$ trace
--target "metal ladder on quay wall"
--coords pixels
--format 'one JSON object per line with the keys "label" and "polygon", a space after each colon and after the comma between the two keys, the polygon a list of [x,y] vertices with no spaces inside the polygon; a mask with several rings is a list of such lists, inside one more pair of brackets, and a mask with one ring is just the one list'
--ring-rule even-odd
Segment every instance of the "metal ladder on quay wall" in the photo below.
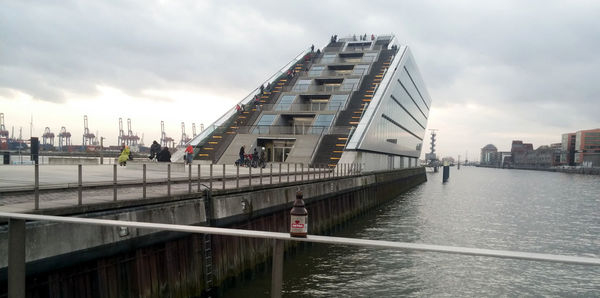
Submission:
{"label": "metal ladder on quay wall", "polygon": [[213,282],[213,274],[212,269],[213,271],[212,260],[212,238],[210,234],[203,234],[203,250],[204,254],[203,257],[204,271],[205,291],[208,292],[212,288]]}

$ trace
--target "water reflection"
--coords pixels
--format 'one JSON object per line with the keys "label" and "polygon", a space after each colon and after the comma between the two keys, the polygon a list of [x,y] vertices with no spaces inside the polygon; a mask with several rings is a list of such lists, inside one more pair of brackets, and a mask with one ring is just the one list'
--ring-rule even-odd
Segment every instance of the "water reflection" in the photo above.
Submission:
{"label": "water reflection", "polygon": [[[600,208],[600,177],[543,172],[463,167],[460,171],[453,168],[449,183],[441,184],[441,174],[428,174],[429,181],[353,222],[334,236],[446,245],[600,257],[600,220],[597,215]],[[308,296],[317,297],[348,296],[387,297],[410,296],[439,296],[444,297],[467,296],[597,296],[600,291],[600,268],[595,267],[431,253],[411,252],[315,244],[286,260],[284,271],[284,297]],[[271,275],[267,273],[260,278],[225,292],[226,296],[268,296]]]}

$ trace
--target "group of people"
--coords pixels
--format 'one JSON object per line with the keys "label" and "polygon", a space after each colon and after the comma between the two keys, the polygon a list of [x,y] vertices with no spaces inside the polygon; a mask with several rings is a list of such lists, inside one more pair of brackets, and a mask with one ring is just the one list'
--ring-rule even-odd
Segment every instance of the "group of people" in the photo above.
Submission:
{"label": "group of people", "polygon": [[[160,144],[156,140],[155,139],[150,147],[150,155],[147,157],[151,160],[155,160],[159,162],[171,162],[171,154],[168,147],[161,148]],[[118,158],[118,162],[120,166],[126,166],[127,161],[133,159],[129,146],[123,145],[120,154]],[[185,156],[184,160],[186,164],[191,164],[194,156],[194,149],[192,145],[188,145],[185,150]]]}
{"label": "group of people", "polygon": [[240,147],[239,155],[239,159],[234,163],[240,166],[257,167],[257,166],[262,168],[266,167],[265,148],[261,148],[260,156],[256,147],[254,149],[252,154],[246,154],[244,145]]}
{"label": "group of people", "polygon": [[171,154],[168,147],[161,148],[160,144],[155,140],[154,139],[153,143],[150,148],[150,155],[148,158],[151,160],[155,160],[155,159],[160,162],[170,162]]}

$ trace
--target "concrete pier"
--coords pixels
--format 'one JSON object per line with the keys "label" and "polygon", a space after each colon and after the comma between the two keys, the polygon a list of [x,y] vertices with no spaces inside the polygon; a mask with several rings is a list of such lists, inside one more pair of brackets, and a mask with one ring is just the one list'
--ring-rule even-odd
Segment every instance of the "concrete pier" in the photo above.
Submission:
{"label": "concrete pier", "polygon": [[[271,241],[223,236],[202,236],[134,229],[120,229],[108,227],[29,222],[26,226],[26,253],[28,280],[27,292],[66,297],[92,297],[91,293],[84,293],[90,285],[98,290],[100,297],[129,296],[200,296],[208,287],[215,288],[247,271],[267,264],[273,247]],[[302,190],[309,214],[309,234],[323,233],[425,181],[426,177],[423,168],[408,169],[308,180],[308,175],[294,179],[282,178],[283,183],[268,185],[269,177],[265,176],[251,183],[246,179],[227,181],[231,184],[246,182],[239,187],[222,189],[218,185],[211,190],[189,193],[188,184],[182,184],[185,191],[173,193],[170,197],[165,196],[143,199],[135,199],[79,205],[57,206],[36,211],[42,214],[65,215],[110,219],[193,225],[202,225],[285,232],[289,229],[289,209],[298,189]],[[2,225],[0,231],[0,278],[6,283],[8,225]],[[73,289],[80,289],[84,292],[68,292]]]}

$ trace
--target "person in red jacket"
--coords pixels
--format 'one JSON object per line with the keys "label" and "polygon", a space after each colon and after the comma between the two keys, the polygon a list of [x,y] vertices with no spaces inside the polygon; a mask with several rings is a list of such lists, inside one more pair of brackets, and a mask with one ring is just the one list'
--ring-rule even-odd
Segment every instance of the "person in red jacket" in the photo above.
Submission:
{"label": "person in red jacket", "polygon": [[185,151],[185,163],[187,164],[191,164],[193,159],[194,152],[193,147],[192,145],[188,145]]}

